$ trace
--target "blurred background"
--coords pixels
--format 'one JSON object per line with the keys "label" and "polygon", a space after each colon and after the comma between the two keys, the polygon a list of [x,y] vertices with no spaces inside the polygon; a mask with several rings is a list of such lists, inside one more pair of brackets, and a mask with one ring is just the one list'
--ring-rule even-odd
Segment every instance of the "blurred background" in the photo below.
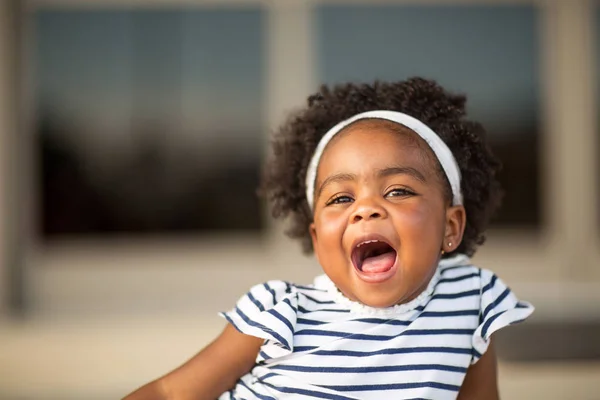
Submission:
{"label": "blurred background", "polygon": [[507,399],[599,399],[600,353],[600,135],[597,116],[600,37],[600,3],[586,0],[277,0],[0,0],[0,369],[0,399],[116,399],[181,364],[213,339],[225,324],[215,313],[228,309],[251,285],[272,278],[308,283],[321,269],[282,233],[286,227],[269,219],[267,207],[254,195],[271,132],[322,83],[402,79],[417,75],[435,79],[449,89],[467,94],[469,113],[487,127],[492,147],[505,164],[501,179],[507,192],[503,208],[492,224],[486,244],[475,257],[477,265],[494,270],[523,298],[538,307],[530,322],[498,334],[501,394]]}

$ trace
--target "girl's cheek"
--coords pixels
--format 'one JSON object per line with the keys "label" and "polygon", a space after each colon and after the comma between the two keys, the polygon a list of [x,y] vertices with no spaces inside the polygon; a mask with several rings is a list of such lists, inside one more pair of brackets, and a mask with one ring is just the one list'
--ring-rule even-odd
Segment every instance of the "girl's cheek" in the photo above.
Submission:
{"label": "girl's cheek", "polygon": [[341,213],[337,212],[327,211],[323,211],[319,217],[316,221],[317,229],[317,233],[321,235],[323,240],[327,237],[339,235],[339,232],[343,229],[345,221],[345,217]]}
{"label": "girl's cheek", "polygon": [[346,221],[343,210],[341,210],[334,208],[327,208],[322,211],[320,216],[320,220],[323,225],[339,225]]}
{"label": "girl's cheek", "polygon": [[419,232],[428,233],[429,231],[436,230],[437,222],[436,214],[432,209],[422,205],[415,205],[405,209],[396,214],[396,226],[401,230],[407,233],[413,234],[417,237]]}
{"label": "girl's cheek", "polygon": [[423,223],[427,218],[430,213],[428,212],[427,208],[422,204],[417,203],[408,205],[399,210],[396,214],[397,218],[406,224],[413,225],[418,225]]}

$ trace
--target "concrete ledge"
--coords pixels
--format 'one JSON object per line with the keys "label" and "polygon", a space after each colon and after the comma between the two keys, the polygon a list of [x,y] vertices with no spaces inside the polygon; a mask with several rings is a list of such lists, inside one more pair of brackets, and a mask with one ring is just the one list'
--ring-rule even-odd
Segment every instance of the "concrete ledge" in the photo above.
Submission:
{"label": "concrete ledge", "polygon": [[[214,338],[225,324],[215,316],[171,315],[144,318],[114,317],[79,319],[37,319],[26,322],[2,321],[0,325],[0,398],[26,400],[62,400],[119,398],[142,384],[159,376],[184,362]],[[549,400],[569,398],[586,399],[597,398],[597,380],[600,375],[600,361],[594,362],[523,363],[501,362],[500,367],[501,394],[507,399],[529,399],[537,397]]]}

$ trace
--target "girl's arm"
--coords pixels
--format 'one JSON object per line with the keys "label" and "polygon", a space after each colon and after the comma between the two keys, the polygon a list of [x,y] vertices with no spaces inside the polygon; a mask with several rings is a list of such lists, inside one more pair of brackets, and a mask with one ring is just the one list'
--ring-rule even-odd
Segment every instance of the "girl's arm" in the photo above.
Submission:
{"label": "girl's arm", "polygon": [[166,375],[142,387],[122,400],[185,400],[189,399],[200,400],[213,400],[217,398],[223,393],[232,388],[240,377],[251,370],[254,365],[256,357],[264,340],[243,334],[228,324],[218,338],[180,367]]}
{"label": "girl's arm", "polygon": [[466,376],[458,396],[458,400],[499,400],[497,377],[497,361],[493,341],[490,341],[488,349],[477,362],[468,369]]}

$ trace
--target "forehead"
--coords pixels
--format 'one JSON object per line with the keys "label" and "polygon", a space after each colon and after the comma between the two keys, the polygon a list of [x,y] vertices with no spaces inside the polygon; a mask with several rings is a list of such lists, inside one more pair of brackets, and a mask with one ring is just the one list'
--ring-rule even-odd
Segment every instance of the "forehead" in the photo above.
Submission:
{"label": "forehead", "polygon": [[436,165],[435,156],[427,144],[414,132],[408,128],[390,121],[378,120],[365,120],[354,123],[335,136],[327,146],[320,161],[317,180],[320,180],[331,174],[342,172],[348,172],[366,174],[370,171],[397,165],[408,166],[419,169],[426,177],[436,173]]}

